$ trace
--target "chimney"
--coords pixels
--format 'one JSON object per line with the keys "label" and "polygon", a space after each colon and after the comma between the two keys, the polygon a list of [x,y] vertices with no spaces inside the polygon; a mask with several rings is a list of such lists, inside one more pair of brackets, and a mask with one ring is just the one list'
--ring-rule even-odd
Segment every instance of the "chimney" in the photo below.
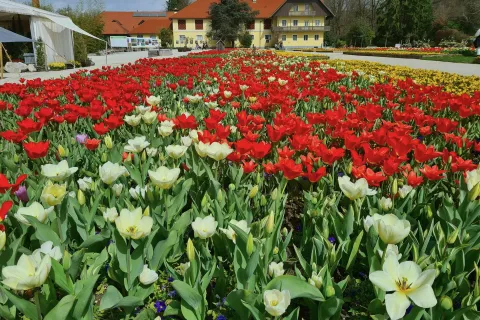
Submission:
{"label": "chimney", "polygon": [[32,6],[38,8],[40,7],[40,0],[32,0]]}

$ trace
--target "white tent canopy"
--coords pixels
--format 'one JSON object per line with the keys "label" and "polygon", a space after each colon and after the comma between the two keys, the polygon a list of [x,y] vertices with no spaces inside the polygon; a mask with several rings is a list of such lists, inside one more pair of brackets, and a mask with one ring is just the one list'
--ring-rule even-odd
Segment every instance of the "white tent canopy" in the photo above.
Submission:
{"label": "white tent canopy", "polygon": [[73,36],[72,31],[106,42],[104,40],[94,36],[75,25],[70,18],[59,14],[22,4],[6,0],[0,0],[0,13],[16,14],[30,16],[30,27],[33,41],[35,41],[40,37],[46,46],[45,52],[47,63],[58,61],[70,60],[74,60],[73,47]]}

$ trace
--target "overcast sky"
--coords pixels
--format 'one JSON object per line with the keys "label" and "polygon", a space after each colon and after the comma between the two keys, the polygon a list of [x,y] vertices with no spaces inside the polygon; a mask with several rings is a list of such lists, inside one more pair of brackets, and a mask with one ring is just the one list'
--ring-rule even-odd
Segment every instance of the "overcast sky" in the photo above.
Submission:
{"label": "overcast sky", "polygon": [[[105,6],[105,10],[110,11],[159,11],[164,10],[165,4],[165,0],[103,0]],[[78,4],[79,0],[39,0],[43,4],[49,4],[53,5],[56,9],[65,7],[69,5],[74,7]],[[14,0],[14,1],[23,3],[31,1],[28,0]]]}

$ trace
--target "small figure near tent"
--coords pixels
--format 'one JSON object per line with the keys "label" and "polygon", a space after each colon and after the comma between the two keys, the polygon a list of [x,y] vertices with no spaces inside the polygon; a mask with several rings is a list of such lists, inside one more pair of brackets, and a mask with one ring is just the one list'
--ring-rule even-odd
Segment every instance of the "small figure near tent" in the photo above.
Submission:
{"label": "small figure near tent", "polygon": [[474,46],[476,49],[477,56],[480,56],[480,28],[475,34]]}

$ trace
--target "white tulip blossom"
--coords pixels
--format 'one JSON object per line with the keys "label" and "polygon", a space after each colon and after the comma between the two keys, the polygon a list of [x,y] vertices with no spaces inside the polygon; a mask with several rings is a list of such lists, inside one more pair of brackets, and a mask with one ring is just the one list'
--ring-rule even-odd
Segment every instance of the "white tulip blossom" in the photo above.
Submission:
{"label": "white tulip blossom", "polygon": [[124,175],[128,172],[126,168],[118,164],[115,164],[109,161],[99,167],[99,174],[101,179],[105,184],[110,185],[116,181],[120,176]]}
{"label": "white tulip blossom", "polygon": [[468,191],[470,191],[478,184],[480,184],[480,167],[475,170],[470,171],[466,173],[466,178],[465,178],[467,185]]}
{"label": "white tulip blossom", "polygon": [[124,238],[139,239],[149,235],[151,231],[153,224],[153,219],[149,216],[144,216],[141,208],[137,208],[132,211],[125,209],[121,209],[120,216],[115,219],[116,228],[119,232]]}
{"label": "white tulip blossom", "polygon": [[42,259],[39,254],[31,255],[22,254],[16,265],[3,267],[2,274],[4,279],[1,283],[15,290],[30,290],[41,286],[47,280],[51,267],[51,259],[50,255],[45,255]]}
{"label": "white tulip blossom", "polygon": [[195,149],[198,155],[203,158],[204,156],[205,158],[208,154],[208,150],[209,144],[206,144],[200,141],[194,145],[195,147]]}
{"label": "white tulip blossom", "polygon": [[263,297],[264,301],[265,309],[270,315],[276,317],[281,315],[285,313],[287,309],[291,302],[290,294],[291,293],[287,290],[280,291],[275,289],[273,290],[266,290]]}
{"label": "white tulip blossom", "polygon": [[137,153],[141,152],[147,147],[151,144],[147,141],[145,136],[140,136],[133,139],[128,139],[128,144],[124,147],[124,151],[126,152]]}
{"label": "white tulip blossom", "polygon": [[166,147],[165,150],[168,155],[169,156],[174,159],[178,159],[182,157],[188,149],[188,147],[187,146],[177,145],[170,145]]}
{"label": "white tulip blossom", "polygon": [[187,263],[180,263],[178,267],[178,271],[180,275],[184,276],[186,271],[190,266],[190,262],[185,262]]}
{"label": "white tulip blossom", "polygon": [[140,198],[144,199],[146,193],[147,187],[145,187],[141,188],[141,187],[137,185],[134,189],[133,187],[129,189],[129,192],[133,199],[137,200]]}
{"label": "white tulip blossom", "polygon": [[[246,220],[242,220],[238,221],[234,219],[230,220],[230,224],[232,224],[236,226],[247,233],[247,235],[250,231],[250,229]],[[235,243],[236,243],[236,234],[234,230],[233,230],[229,225],[227,229],[221,228],[219,228],[227,237]]]}
{"label": "white tulip blossom", "polygon": [[221,144],[217,142],[213,142],[212,144],[208,145],[207,150],[207,155],[211,158],[217,161],[223,160],[224,159],[233,152],[233,150],[228,144],[224,143]]}
{"label": "white tulip blossom", "polygon": [[[387,256],[392,255],[393,255],[399,260],[401,259],[402,255],[403,254],[399,253],[398,246],[393,244],[388,244],[387,247],[385,255]],[[383,257],[384,252],[382,250],[378,249],[378,254],[381,256],[379,257]]]}
{"label": "white tulip blossom", "polygon": [[106,221],[111,222],[113,223],[118,216],[119,215],[117,210],[118,209],[114,207],[112,208],[106,208],[103,212],[103,217],[105,220]]}
{"label": "white tulip blossom", "polygon": [[382,241],[387,244],[396,244],[406,238],[410,232],[410,222],[407,220],[403,220],[399,219],[396,215],[392,214],[381,215],[375,214],[374,217],[374,226]]}
{"label": "white tulip blossom", "polygon": [[273,278],[283,275],[285,271],[283,267],[283,262],[278,263],[272,262],[271,262],[268,267],[268,272],[269,276]]}
{"label": "white tulip blossom", "polygon": [[368,195],[369,196],[374,195],[377,193],[375,190],[369,189],[367,179],[362,178],[353,183],[349,177],[345,175],[346,176],[339,177],[338,180],[339,186],[342,191],[350,200],[354,200],[358,199],[363,198]]}
{"label": "white tulip blossom", "polygon": [[138,105],[140,106],[136,106],[136,111],[141,114],[143,115],[144,114],[147,112],[151,111],[152,107],[150,106]]}
{"label": "white tulip blossom", "polygon": [[43,243],[40,248],[35,250],[32,255],[37,255],[41,253],[42,253],[49,256],[57,261],[60,261],[63,256],[63,254],[60,247],[58,246],[54,246],[52,241],[48,241],[44,243]]}
{"label": "white tulip blossom", "polygon": [[180,174],[180,169],[178,168],[170,169],[164,166],[160,166],[156,171],[148,170],[148,174],[151,180],[154,185],[163,189],[168,189],[172,187],[177,180]]}
{"label": "white tulip blossom", "polygon": [[139,276],[139,281],[144,285],[149,285],[157,281],[159,277],[157,273],[155,271],[148,268],[148,265],[144,265],[143,270]]}
{"label": "white tulip blossom", "polygon": [[185,137],[181,137],[181,142],[183,146],[190,147],[192,143],[192,138],[188,136],[183,136]]}
{"label": "white tulip blossom", "polygon": [[404,199],[413,189],[414,188],[408,185],[403,185],[402,187],[398,189],[398,192],[401,198]]}
{"label": "white tulip blossom", "polygon": [[135,127],[139,125],[142,119],[142,116],[140,115],[126,115],[123,120],[129,125],[133,127]]}
{"label": "white tulip blossom", "polygon": [[388,198],[382,197],[379,201],[380,208],[384,211],[387,211],[391,209],[393,205],[392,199],[390,198]]}
{"label": "white tulip blossom", "polygon": [[421,268],[413,261],[407,261],[399,263],[395,255],[388,255],[384,263],[382,270],[373,272],[369,276],[370,281],[376,286],[386,292],[385,301],[387,312],[392,320],[396,320],[405,316],[407,310],[410,305],[410,300],[419,307],[424,308],[430,308],[435,306],[437,302],[432,286],[437,272],[433,269],[429,269],[422,272]]}
{"label": "white tulip blossom", "polygon": [[68,162],[65,160],[63,160],[57,164],[50,164],[42,165],[41,168],[41,174],[47,178],[53,181],[57,182],[61,182],[63,181],[77,171],[78,169],[77,167],[73,167],[69,168]]}
{"label": "white tulip blossom", "polygon": [[81,179],[76,180],[79,186],[79,190],[80,189],[83,191],[90,190],[92,186],[93,182],[93,179],[89,177],[85,177]]}
{"label": "white tulip blossom", "polygon": [[199,237],[201,239],[206,239],[212,236],[215,232],[218,225],[218,222],[216,222],[213,216],[210,215],[204,218],[197,217],[192,223],[192,229],[193,227],[195,237]]}
{"label": "white tulip blossom", "polygon": [[117,183],[119,184],[115,184],[111,187],[117,197],[120,196],[120,195],[122,191],[124,186],[122,185],[124,184]]}
{"label": "white tulip blossom", "polygon": [[146,111],[142,116],[142,120],[147,124],[152,124],[157,118],[157,113],[153,111]]}
{"label": "white tulip blossom", "polygon": [[145,150],[147,155],[150,157],[154,157],[156,156],[158,152],[158,148],[146,148]]}
{"label": "white tulip blossom", "polygon": [[18,221],[28,226],[32,225],[30,223],[24,216],[31,216],[36,218],[39,222],[44,223],[46,220],[49,213],[53,211],[54,207],[53,206],[46,209],[43,207],[41,203],[37,202],[33,202],[30,206],[24,207],[18,209],[14,216]]}
{"label": "white tulip blossom", "polygon": [[161,101],[161,97],[151,96],[150,96],[146,98],[147,103],[152,106],[156,106],[159,105]]}

